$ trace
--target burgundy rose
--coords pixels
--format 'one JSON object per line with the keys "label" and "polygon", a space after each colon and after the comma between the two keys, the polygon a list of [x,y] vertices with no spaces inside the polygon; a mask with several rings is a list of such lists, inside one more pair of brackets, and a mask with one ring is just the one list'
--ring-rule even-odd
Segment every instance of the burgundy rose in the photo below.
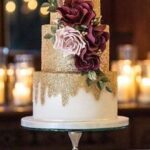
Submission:
{"label": "burgundy rose", "polygon": [[94,26],[90,25],[88,29],[88,35],[87,33],[86,37],[88,48],[89,50],[93,52],[93,51],[96,52],[99,50],[101,50],[102,53],[105,49],[106,47],[106,42],[108,41],[109,37],[109,36],[108,32],[106,32],[104,31],[106,27],[105,25]]}
{"label": "burgundy rose", "polygon": [[61,19],[64,24],[67,25],[73,26],[78,25],[84,25],[89,26],[89,25],[93,19],[94,19],[96,15],[93,9],[93,6],[91,1],[77,0],[71,0],[68,2],[64,4],[66,5],[62,5],[64,6],[58,8],[58,10],[61,14],[62,15],[62,19]]}
{"label": "burgundy rose", "polygon": [[83,58],[83,60],[81,57],[77,56],[75,58],[75,65],[79,71],[83,72],[94,71],[99,69],[100,64],[100,60],[98,55],[91,53],[86,53]]}

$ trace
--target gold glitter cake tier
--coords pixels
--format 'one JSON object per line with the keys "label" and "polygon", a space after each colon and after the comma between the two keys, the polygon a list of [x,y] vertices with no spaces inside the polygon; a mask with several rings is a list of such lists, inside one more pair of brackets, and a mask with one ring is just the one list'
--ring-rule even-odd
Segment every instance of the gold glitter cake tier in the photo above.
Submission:
{"label": "gold glitter cake tier", "polygon": [[62,52],[58,50],[53,48],[53,44],[51,40],[50,39],[46,39],[43,37],[47,34],[51,33],[51,25],[44,25],[42,28],[42,69],[43,71],[56,72],[77,72],[77,70],[74,64],[74,58],[67,56],[69,57],[64,57]]}
{"label": "gold glitter cake tier", "polygon": [[[62,52],[53,48],[53,44],[51,40],[45,38],[45,35],[51,33],[51,25],[44,25],[42,28],[42,71],[51,72],[78,72],[76,67],[75,66],[74,57],[70,56],[66,57],[64,57]],[[103,72],[108,72],[109,68],[109,42],[107,42],[106,50],[104,52],[101,56],[101,65],[100,67]],[[106,30],[109,32],[109,28],[108,25]]]}
{"label": "gold glitter cake tier", "polygon": [[[99,99],[101,92],[99,88],[94,84],[90,86],[87,85],[86,78],[87,80],[86,76],[82,76],[81,74],[77,73],[51,73],[41,72],[38,72],[34,73],[33,87],[35,94],[35,96],[37,96],[39,92],[38,89],[40,83],[40,87],[41,103],[44,104],[45,96],[46,91],[48,90],[48,95],[49,97],[56,96],[60,94],[62,95],[62,104],[65,105],[67,104],[70,96],[75,96],[77,93],[79,89],[84,88],[85,90],[86,91],[93,94],[95,98],[95,100],[99,100]],[[111,82],[110,85],[112,87],[114,95],[116,92],[116,73],[108,72],[107,75]],[[35,100],[37,100],[37,97],[35,97]]]}

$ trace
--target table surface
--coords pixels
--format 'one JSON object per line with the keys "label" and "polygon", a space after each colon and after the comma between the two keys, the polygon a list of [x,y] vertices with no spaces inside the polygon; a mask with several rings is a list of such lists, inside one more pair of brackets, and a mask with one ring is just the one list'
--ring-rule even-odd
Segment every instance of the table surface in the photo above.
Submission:
{"label": "table surface", "polygon": [[[139,115],[137,116],[141,115],[140,116],[144,115],[149,116],[150,114],[150,104],[147,105],[135,103],[128,103],[124,104],[119,104],[118,114],[121,115],[129,116],[133,117]],[[18,116],[22,117],[23,116],[27,116],[32,115],[32,108],[31,106],[25,107],[16,107],[10,106],[12,107],[8,106],[0,106],[0,117],[5,117],[9,116],[13,117]]]}

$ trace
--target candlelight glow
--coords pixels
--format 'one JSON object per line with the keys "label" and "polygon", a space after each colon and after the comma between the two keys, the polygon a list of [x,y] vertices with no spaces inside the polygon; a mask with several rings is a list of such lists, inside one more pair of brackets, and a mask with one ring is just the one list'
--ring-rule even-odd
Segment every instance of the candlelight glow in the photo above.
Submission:
{"label": "candlelight glow", "polygon": [[18,76],[29,76],[33,74],[33,68],[26,68],[24,69],[17,69],[16,72]]}
{"label": "candlelight glow", "polygon": [[35,10],[37,8],[38,4],[37,0],[32,0],[28,1],[28,8],[31,10]]}
{"label": "candlelight glow", "polygon": [[3,104],[4,102],[5,89],[4,91],[5,88],[5,85],[3,81],[0,81],[0,104]]}
{"label": "candlelight glow", "polygon": [[[150,78],[143,78],[142,80],[142,84],[145,86],[149,86],[150,88]],[[150,92],[150,89],[149,90]]]}
{"label": "candlelight glow", "polygon": [[132,71],[132,69],[130,65],[125,64],[122,69],[123,73],[126,74],[130,74]]}
{"label": "candlelight glow", "polygon": [[5,97],[4,99],[5,93],[5,70],[1,68],[0,71],[0,105],[4,103],[4,101]]}
{"label": "candlelight glow", "polygon": [[5,72],[4,69],[0,69],[0,76],[4,76]]}
{"label": "candlelight glow", "polygon": [[31,89],[22,83],[17,83],[16,82],[15,87],[13,90],[14,103],[17,105],[23,104],[22,105],[28,104],[31,100],[30,98],[31,94]]}
{"label": "candlelight glow", "polygon": [[40,13],[43,15],[48,15],[49,13],[48,8],[50,7],[41,7],[40,9]]}
{"label": "candlelight glow", "polygon": [[12,69],[8,69],[7,72],[8,77],[9,76],[13,76],[14,74],[14,70]]}
{"label": "candlelight glow", "polygon": [[28,2],[31,0],[22,0],[27,3]]}
{"label": "candlelight glow", "polygon": [[16,10],[16,5],[14,1],[8,1],[6,4],[5,9],[7,12],[12,13]]}

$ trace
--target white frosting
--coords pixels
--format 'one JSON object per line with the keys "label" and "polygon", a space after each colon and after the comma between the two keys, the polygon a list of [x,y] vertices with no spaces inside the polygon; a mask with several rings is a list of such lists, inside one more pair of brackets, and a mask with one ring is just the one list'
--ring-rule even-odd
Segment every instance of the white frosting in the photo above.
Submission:
{"label": "white frosting", "polygon": [[[99,100],[96,100],[92,94],[93,93],[87,93],[83,88],[79,90],[76,96],[72,97],[69,98],[69,103],[63,107],[62,103],[61,92],[59,95],[51,97],[48,96],[48,90],[46,90],[45,95],[45,101],[43,105],[41,102],[40,90],[41,88],[39,83],[38,89],[38,93],[33,92],[33,115],[34,119],[40,120],[43,121],[88,121],[101,120],[99,119],[106,120],[112,120],[117,118],[117,102],[116,98],[113,94],[108,92],[105,90],[101,91],[101,94]],[[37,102],[35,99],[35,94],[38,94],[38,97]]]}

